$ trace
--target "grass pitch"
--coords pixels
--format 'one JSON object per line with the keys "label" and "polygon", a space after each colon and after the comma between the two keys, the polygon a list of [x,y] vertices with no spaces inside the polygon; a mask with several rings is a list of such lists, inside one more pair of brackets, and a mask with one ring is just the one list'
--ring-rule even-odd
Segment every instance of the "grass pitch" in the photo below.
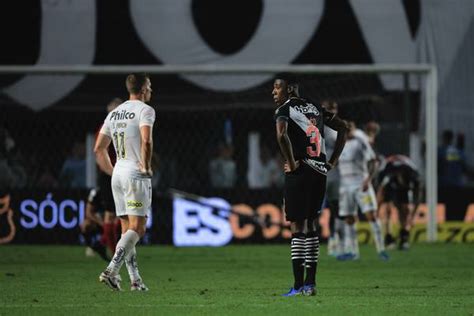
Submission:
{"label": "grass pitch", "polygon": [[221,248],[177,248],[161,246],[138,247],[139,265],[142,276],[151,291],[144,293],[130,292],[125,266],[122,270],[124,292],[112,292],[98,281],[98,276],[107,264],[97,257],[85,258],[84,247],[46,246],[0,246],[0,315],[74,314],[109,315],[135,314],[160,315],[219,315],[236,314],[257,315],[261,314],[294,315],[474,315],[474,244],[417,244],[408,252],[391,251],[392,259],[388,262],[379,261],[372,246],[361,246],[361,259],[356,262],[339,262],[326,255],[326,248],[322,246],[318,276],[318,295],[314,297],[300,297],[286,298],[279,296],[291,286],[292,277],[288,245],[244,246],[232,246]]}

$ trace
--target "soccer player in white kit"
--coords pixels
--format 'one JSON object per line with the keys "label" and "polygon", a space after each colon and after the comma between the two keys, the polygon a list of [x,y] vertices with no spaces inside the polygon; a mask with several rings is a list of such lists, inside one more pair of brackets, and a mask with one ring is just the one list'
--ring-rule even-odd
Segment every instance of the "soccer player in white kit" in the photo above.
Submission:
{"label": "soccer player in white kit", "polygon": [[[144,74],[129,74],[126,80],[126,86],[130,96],[128,101],[124,102],[108,114],[100,131],[95,146],[96,159],[99,166],[104,172],[112,176],[111,182],[116,214],[120,218],[122,230],[122,236],[117,244],[114,256],[107,267],[99,276],[99,280],[114,290],[121,290],[119,271],[125,261],[131,283],[131,290],[147,291],[148,289],[142,281],[137,267],[135,246],[141,237],[145,234],[147,213],[151,207],[151,179],[152,175],[151,164],[153,142],[152,141],[152,130],[155,119],[155,110],[144,102],[150,101],[152,92],[150,78]],[[112,141],[116,152],[117,160],[115,166],[112,166],[108,152],[108,147]]]}
{"label": "soccer player in white kit", "polygon": [[339,160],[340,184],[339,195],[339,215],[345,218],[344,231],[344,254],[337,257],[340,260],[354,260],[359,258],[359,250],[355,225],[358,207],[366,217],[370,224],[374,238],[377,252],[382,260],[388,260],[389,258],[384,246],[380,222],[377,218],[376,212],[377,208],[376,196],[372,184],[372,178],[376,170],[376,156],[369,142],[367,135],[361,130],[356,128],[354,123],[350,122],[350,129],[347,141]]}

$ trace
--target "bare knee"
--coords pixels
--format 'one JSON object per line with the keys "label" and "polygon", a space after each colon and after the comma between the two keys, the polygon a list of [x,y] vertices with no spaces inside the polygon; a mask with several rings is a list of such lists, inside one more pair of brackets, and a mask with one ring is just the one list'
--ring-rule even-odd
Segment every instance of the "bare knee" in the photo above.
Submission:
{"label": "bare knee", "polygon": [[373,222],[376,220],[375,211],[370,211],[365,214],[365,215],[368,221]]}
{"label": "bare knee", "polygon": [[355,222],[355,217],[353,216],[347,216],[345,219],[346,223],[350,225],[353,225]]}
{"label": "bare knee", "polygon": [[292,234],[300,233],[304,233],[305,227],[305,225],[306,221],[305,220],[301,221],[291,222],[291,226],[290,224]]}

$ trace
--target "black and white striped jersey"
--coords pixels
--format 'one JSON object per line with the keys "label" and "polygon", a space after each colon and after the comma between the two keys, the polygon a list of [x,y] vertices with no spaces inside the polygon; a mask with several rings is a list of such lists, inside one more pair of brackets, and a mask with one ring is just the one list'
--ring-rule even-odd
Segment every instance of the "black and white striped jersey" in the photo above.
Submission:
{"label": "black and white striped jersey", "polygon": [[336,115],[327,111],[319,105],[307,99],[292,97],[275,110],[275,120],[286,120],[288,123],[288,134],[291,141],[295,160],[301,160],[317,171],[325,174],[327,173],[326,162],[326,153],[324,135],[324,124],[331,121]]}

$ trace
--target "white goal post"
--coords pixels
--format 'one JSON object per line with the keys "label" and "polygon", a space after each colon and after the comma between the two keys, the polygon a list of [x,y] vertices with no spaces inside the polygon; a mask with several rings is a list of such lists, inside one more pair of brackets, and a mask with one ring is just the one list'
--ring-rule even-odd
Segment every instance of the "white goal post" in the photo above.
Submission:
{"label": "white goal post", "polygon": [[30,66],[18,65],[0,66],[0,74],[60,74],[64,75],[81,74],[109,75],[114,74],[126,74],[136,72],[145,72],[151,74],[273,74],[282,73],[307,74],[417,74],[426,76],[421,87],[424,93],[423,101],[425,110],[426,164],[425,179],[428,210],[427,241],[437,241],[437,235],[437,140],[438,136],[437,129],[437,71],[435,66],[426,64],[375,64],[360,65],[356,64],[350,65],[274,65],[268,64],[266,65],[40,65]]}

